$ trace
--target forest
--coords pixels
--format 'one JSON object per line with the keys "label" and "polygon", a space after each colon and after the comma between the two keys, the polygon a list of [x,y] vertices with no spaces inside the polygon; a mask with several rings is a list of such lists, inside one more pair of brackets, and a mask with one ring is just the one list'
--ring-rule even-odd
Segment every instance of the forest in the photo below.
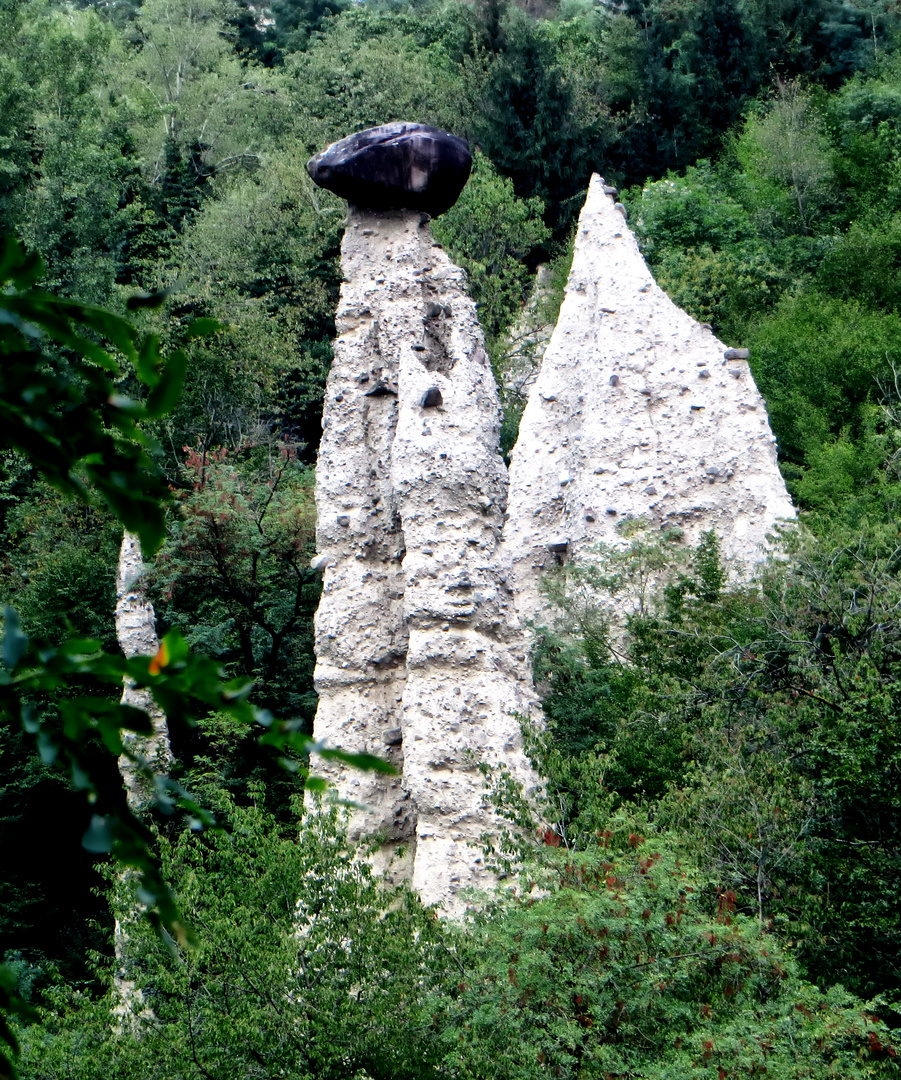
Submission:
{"label": "forest", "polygon": [[[901,2],[882,0],[275,0],[0,0],[0,603],[0,1080],[251,1080],[421,1080],[865,1078],[901,1072],[901,353]],[[432,229],[467,274],[504,399],[503,450],[511,449],[524,402],[518,377],[562,301],[576,220],[593,171],[618,187],[650,268],[673,299],[728,343],[747,348],[800,517],[750,584],[731,582],[713,534],[691,551],[673,534],[643,534],[547,578],[554,618],[538,631],[534,661],[548,726],[525,737],[546,786],[543,805],[530,805],[502,772],[486,772],[486,789],[510,828],[485,843],[501,882],[462,923],[438,919],[404,886],[387,892],[347,837],[339,810],[301,823],[313,713],[314,471],[338,293],[344,204],[309,181],[306,159],[349,132],[397,119],[435,124],[470,140],[476,168],[458,203]],[[117,769],[122,676],[155,685],[168,706],[176,768],[145,822],[128,818]],[[145,578],[169,652],[156,668],[120,656],[113,619],[117,552],[123,527],[138,530],[152,558]],[[610,595],[634,609],[624,630],[607,625]],[[145,1006],[122,1020],[123,981]]]}

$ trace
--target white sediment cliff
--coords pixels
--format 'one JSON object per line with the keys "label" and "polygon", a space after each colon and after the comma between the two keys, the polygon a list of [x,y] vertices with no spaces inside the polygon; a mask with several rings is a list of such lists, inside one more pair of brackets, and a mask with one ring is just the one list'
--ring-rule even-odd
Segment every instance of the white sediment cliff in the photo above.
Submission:
{"label": "white sediment cliff", "polygon": [[679,527],[690,544],[710,529],[717,533],[726,565],[734,577],[745,576],[766,554],[767,536],[780,519],[793,518],[795,513],[777,465],[775,441],[743,350],[730,349],[673,303],[652,278],[621,208],[595,175],[579,221],[572,268],[559,319],[529,395],[512,461],[504,545],[513,565],[517,609],[524,620],[534,619],[542,609],[539,581],[546,569],[597,544],[624,545],[626,523],[642,521],[653,528]]}

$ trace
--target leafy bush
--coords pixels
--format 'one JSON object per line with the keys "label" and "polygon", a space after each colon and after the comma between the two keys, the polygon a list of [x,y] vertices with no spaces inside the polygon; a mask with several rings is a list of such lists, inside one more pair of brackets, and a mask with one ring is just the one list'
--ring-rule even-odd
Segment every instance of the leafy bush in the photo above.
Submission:
{"label": "leafy bush", "polygon": [[709,1077],[752,1075],[762,1067],[776,1077],[892,1075],[895,1050],[884,1027],[847,993],[822,993],[801,981],[776,941],[735,911],[735,896],[725,891],[709,911],[707,881],[675,850],[672,840],[638,815],[613,811],[606,795],[596,800],[602,826],[579,851],[553,828],[541,828],[541,845],[521,841],[522,887],[482,901],[466,925],[437,921],[406,888],[386,891],[359,850],[350,845],[335,811],[307,816],[298,836],[255,806],[241,807],[207,790],[229,832],[190,834],[163,843],[165,867],[201,937],[195,949],[168,948],[142,922],[122,911],[129,939],[122,982],[98,1003],[62,986],[46,995],[42,1024],[25,1032],[24,1070],[34,1080],[272,1077],[497,1080],[615,1076],[661,1080],[691,1070]]}
{"label": "leafy bush", "polygon": [[901,363],[901,320],[897,315],[872,311],[857,302],[839,301],[812,293],[783,298],[771,318],[759,324],[750,339],[752,371],[766,403],[783,459],[803,466],[819,448],[844,432],[855,442],[867,430],[867,407],[881,400],[880,381],[888,387],[894,367]]}
{"label": "leafy bush", "polygon": [[263,443],[233,452],[224,447],[186,448],[181,487],[177,492],[169,536],[149,577],[158,600],[157,611],[164,624],[180,627],[189,642],[225,663],[230,673],[256,680],[257,701],[287,718],[312,721],[312,618],[319,600],[320,578],[308,565],[315,550],[315,513],[311,471],[299,463],[293,446]]}
{"label": "leafy bush", "polygon": [[[715,549],[696,554],[694,573],[674,559],[670,569],[657,570],[657,590],[629,621],[624,635],[611,636],[603,614],[609,610],[611,579],[588,567],[570,569],[555,594],[565,614],[551,659],[547,699],[554,794],[563,837],[587,842],[599,826],[597,784],[616,792],[616,801],[637,800],[661,827],[675,829],[721,891],[735,891],[738,908],[793,942],[809,976],[868,995],[897,989],[901,942],[894,917],[899,830],[897,774],[901,764],[894,743],[899,640],[896,536],[893,530],[853,525],[819,540],[793,533],[786,538],[787,561],[771,563],[752,587],[720,588],[710,574]],[[648,566],[646,550],[616,556]],[[591,733],[596,744],[584,750]]]}
{"label": "leafy bush", "polygon": [[586,851],[563,850],[567,838],[549,829],[543,835],[549,853],[533,864],[521,895],[476,916],[468,935],[444,1042],[453,1048],[444,1062],[452,1076],[475,1080],[612,1076],[661,1080],[683,1075],[736,1078],[760,1073],[782,1078],[895,1075],[894,1050],[884,1029],[841,989],[825,994],[797,979],[793,962],[749,920],[735,913],[733,892],[720,893],[715,915],[707,911],[705,883],[673,847],[671,838],[650,827],[639,833],[634,815],[611,813]]}
{"label": "leafy bush", "polygon": [[[434,920],[406,889],[387,895],[364,858],[348,843],[335,811],[310,816],[298,837],[295,823],[286,828],[255,806],[242,807],[208,789],[206,793],[230,829],[202,836],[187,832],[162,845],[164,865],[200,938],[192,950],[171,949],[131,913],[126,896],[120,899],[128,933],[126,1000],[114,986],[98,1005],[62,987],[51,998],[43,1026],[30,1031],[24,1049],[24,1076],[45,1080],[66,1075],[79,1078],[262,1077],[294,1076],[340,1080],[355,1076],[402,1080],[437,1075],[431,1016],[421,995],[421,984],[445,974],[449,959],[438,944]],[[111,1012],[121,1016],[117,1029],[110,1024]]]}
{"label": "leafy bush", "polygon": [[708,247],[716,251],[757,238],[754,223],[747,210],[731,194],[708,162],[701,162],[688,168],[682,176],[670,173],[663,179],[647,184],[638,192],[629,192],[635,222],[634,227],[641,243],[642,251],[655,263],[660,252]]}

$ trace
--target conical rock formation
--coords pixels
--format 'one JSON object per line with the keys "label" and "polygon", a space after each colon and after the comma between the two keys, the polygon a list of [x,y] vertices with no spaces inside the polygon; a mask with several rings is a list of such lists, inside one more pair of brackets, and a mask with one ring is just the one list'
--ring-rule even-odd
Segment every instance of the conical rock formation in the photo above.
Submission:
{"label": "conical rock formation", "polygon": [[506,547],[513,564],[517,608],[522,618],[531,620],[542,610],[539,579],[553,564],[598,544],[623,545],[628,522],[642,521],[655,528],[679,527],[690,544],[708,529],[717,532],[726,565],[739,577],[766,554],[766,537],[780,519],[793,518],[795,513],[776,463],[776,447],[764,405],[741,350],[731,350],[674,304],[652,278],[620,206],[604,191],[603,180],[594,176],[579,223],[572,268],[559,319],[528,400],[511,462]]}
{"label": "conical rock formation", "polygon": [[522,753],[518,714],[528,714],[534,707],[524,636],[517,619],[499,545],[506,504],[506,472],[497,448],[500,416],[496,388],[472,301],[465,294],[464,275],[433,241],[425,216],[406,210],[374,213],[351,208],[342,248],[343,284],[337,320],[339,333],[326,392],[316,491],[318,518],[316,565],[324,571],[323,595],[316,620],[316,683],[320,698],[314,735],[345,750],[365,750],[388,757],[400,771],[396,779],[340,768],[327,769],[342,796],[363,805],[352,821],[356,834],[381,833],[390,848],[405,847],[411,864],[405,869],[423,900],[456,911],[461,888],[489,884],[477,846],[491,822],[478,762],[504,763],[527,785],[532,777]]}

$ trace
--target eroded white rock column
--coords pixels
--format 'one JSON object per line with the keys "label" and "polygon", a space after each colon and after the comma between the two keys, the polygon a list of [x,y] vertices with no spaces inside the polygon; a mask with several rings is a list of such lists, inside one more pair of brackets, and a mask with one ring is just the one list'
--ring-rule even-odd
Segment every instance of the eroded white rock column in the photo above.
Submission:
{"label": "eroded white rock column", "polygon": [[746,359],[729,359],[726,345],[674,304],[652,278],[622,212],[595,175],[579,222],[572,268],[560,316],[529,397],[512,457],[505,543],[513,563],[518,611],[527,621],[542,612],[539,579],[555,563],[599,543],[624,545],[623,524],[639,518],[653,528],[680,527],[690,545],[711,528],[719,537],[725,563],[734,576],[742,576],[765,555],[767,535],[780,519],[793,518],[795,513],[777,465],[775,441]]}
{"label": "eroded white rock column", "polygon": [[320,698],[314,734],[332,745],[389,756],[402,773],[395,781],[349,769],[330,769],[340,794],[365,805],[352,822],[356,834],[383,832],[390,846],[407,845],[412,856],[411,879],[424,901],[454,911],[461,888],[488,883],[477,842],[494,820],[486,806],[479,761],[506,763],[518,778],[532,782],[522,751],[517,714],[528,714],[534,706],[525,648],[499,546],[506,502],[506,474],[497,447],[499,412],[496,388],[472,301],[465,295],[463,274],[433,241],[426,221],[418,212],[396,211],[377,214],[351,209],[342,249],[343,277],[334,360],[326,391],[323,436],[317,469],[318,563],[324,570],[324,591],[316,621],[316,683]]}
{"label": "eroded white rock column", "polygon": [[[147,595],[141,579],[145,569],[139,540],[135,534],[124,531],[117,568],[115,622],[119,645],[126,657],[155,655],[159,649],[154,608]],[[149,736],[123,732],[125,746],[157,774],[164,775],[170,772],[172,760],[166,716],[156,704],[150,692],[126,682],[121,699],[122,703],[143,710],[150,718],[153,730]],[[115,986],[118,999],[113,1011],[117,1028],[122,1031],[140,1014],[149,1015],[144,1008],[143,997],[127,974],[128,964],[128,925],[144,913],[144,906],[138,901],[127,915],[117,915],[114,930],[114,948],[116,957]],[[153,797],[152,786],[131,757],[124,753],[118,760],[118,767],[123,780],[130,809],[135,813],[145,810]],[[130,882],[133,872],[125,871],[121,877]]]}
{"label": "eroded white rock column", "polygon": [[[125,656],[153,656],[159,649],[154,610],[141,582],[144,566],[139,540],[136,535],[126,531],[121,544],[117,571],[115,620],[118,642]],[[172,762],[166,717],[155,703],[150,691],[125,684],[121,703],[143,710],[149,715],[153,728],[152,735],[125,734],[124,740],[129,749],[150,764],[156,773],[165,774],[169,772]],[[131,808],[136,811],[146,804],[152,795],[146,780],[129,757],[123,754],[118,761]]]}
{"label": "eroded white rock column", "polygon": [[[386,758],[400,771],[403,767],[401,703],[406,674],[407,632],[403,616],[403,580],[404,534],[391,469],[393,444],[398,414],[398,356],[386,343],[382,311],[398,301],[388,245],[383,248],[376,234],[378,222],[366,223],[352,214],[342,247],[343,283],[336,320],[338,333],[324,400],[323,431],[316,471],[317,561],[324,573],[323,592],[315,622],[317,666],[314,674],[319,703],[314,729],[316,737],[342,749],[370,752]],[[415,814],[401,780],[317,763],[317,770],[336,782],[340,795],[366,808],[353,815],[352,832],[355,838],[380,831],[389,845],[408,845],[415,839]],[[410,216],[410,229],[418,226],[419,214]],[[401,238],[405,221],[398,219]]]}

